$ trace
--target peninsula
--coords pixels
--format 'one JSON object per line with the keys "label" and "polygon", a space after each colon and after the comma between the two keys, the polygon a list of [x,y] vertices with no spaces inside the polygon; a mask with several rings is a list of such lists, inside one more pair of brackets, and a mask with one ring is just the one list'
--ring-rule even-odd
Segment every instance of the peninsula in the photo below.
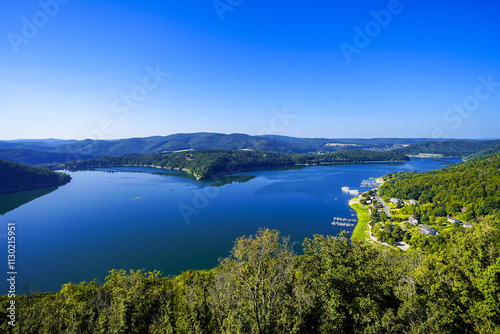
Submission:
{"label": "peninsula", "polygon": [[71,161],[61,165],[56,165],[56,168],[68,168],[72,169],[89,168],[99,168],[125,166],[146,166],[160,168],[180,170],[193,175],[198,179],[212,178],[260,168],[296,166],[323,165],[338,163],[392,162],[398,162],[410,160],[406,155],[396,152],[377,152],[352,149],[323,154],[296,154],[264,152],[248,150],[192,150],[152,154],[99,157],[94,159]]}
{"label": "peninsula", "polygon": [[46,168],[30,166],[4,160],[0,160],[0,174],[2,177],[0,180],[0,194],[4,193],[8,193],[34,189],[64,184],[70,181],[71,177],[67,174],[54,172]]}

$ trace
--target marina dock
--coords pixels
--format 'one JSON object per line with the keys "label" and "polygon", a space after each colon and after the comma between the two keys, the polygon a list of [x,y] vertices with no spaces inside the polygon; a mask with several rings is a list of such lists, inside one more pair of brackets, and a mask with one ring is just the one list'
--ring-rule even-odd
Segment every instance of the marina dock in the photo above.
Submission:
{"label": "marina dock", "polygon": [[336,226],[350,227],[354,227],[356,225],[357,221],[356,219],[339,217],[334,217],[332,222],[331,225]]}

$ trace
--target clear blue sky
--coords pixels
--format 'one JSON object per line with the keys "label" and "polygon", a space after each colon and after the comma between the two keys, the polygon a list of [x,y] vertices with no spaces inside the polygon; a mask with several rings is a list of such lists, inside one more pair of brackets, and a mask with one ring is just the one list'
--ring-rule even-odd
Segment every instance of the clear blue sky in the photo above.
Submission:
{"label": "clear blue sky", "polygon": [[348,1],[190,0],[136,1],[57,0],[27,1],[5,1],[0,15],[0,139],[37,138],[125,138],[198,131],[255,134],[270,133],[301,137],[407,137],[500,138],[500,4],[496,1]]}

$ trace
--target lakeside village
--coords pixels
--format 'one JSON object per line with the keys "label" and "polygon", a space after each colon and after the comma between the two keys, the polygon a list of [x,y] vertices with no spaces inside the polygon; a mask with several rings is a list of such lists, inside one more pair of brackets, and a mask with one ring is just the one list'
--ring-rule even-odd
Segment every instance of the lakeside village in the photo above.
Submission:
{"label": "lakeside village", "polygon": [[466,207],[461,208],[460,217],[430,217],[420,214],[419,200],[413,199],[387,198],[379,196],[379,185],[383,184],[384,180],[371,178],[363,181],[360,187],[368,187],[372,190],[361,193],[357,190],[342,187],[343,191],[355,196],[349,203],[351,207],[352,216],[357,216],[356,219],[350,219],[335,217],[331,225],[350,227],[356,226],[351,239],[355,240],[366,241],[372,244],[395,248],[405,251],[411,247],[415,247],[425,250],[438,250],[444,248],[446,240],[458,229],[471,228],[474,224],[463,221],[461,216],[467,211]]}
{"label": "lakeside village", "polygon": [[[334,217],[331,226],[351,227],[355,227],[358,222],[358,220],[354,218]],[[360,187],[369,187],[371,188],[379,186],[377,182],[373,177],[368,180],[363,180]],[[359,195],[359,190],[351,189],[345,186],[341,188],[342,191],[355,196]],[[356,211],[351,209],[351,216],[357,217]],[[353,233],[351,231],[343,230],[342,231],[347,234]],[[337,198],[334,199],[337,200]],[[328,201],[327,202],[329,205]]]}

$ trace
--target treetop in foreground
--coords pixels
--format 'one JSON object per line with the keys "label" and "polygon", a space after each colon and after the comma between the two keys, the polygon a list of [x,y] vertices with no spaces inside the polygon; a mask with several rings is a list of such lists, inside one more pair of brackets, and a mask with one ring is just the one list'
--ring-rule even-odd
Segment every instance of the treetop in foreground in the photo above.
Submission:
{"label": "treetop in foreground", "polygon": [[[102,286],[96,282],[64,285],[57,293],[41,293],[31,290],[16,299],[19,333],[292,333],[497,333],[500,329],[500,234],[490,218],[485,217],[474,228],[454,236],[446,251],[430,254],[417,251],[403,253],[379,249],[363,243],[348,241],[346,237],[332,238],[317,235],[304,241],[304,255],[296,255],[288,238],[282,238],[277,230],[259,230],[255,236],[242,237],[237,240],[229,257],[220,260],[220,265],[212,270],[188,271],[170,278],[161,276],[159,272],[112,270]],[[7,322],[8,297],[4,296],[0,298],[0,331],[7,333],[12,331]]]}

